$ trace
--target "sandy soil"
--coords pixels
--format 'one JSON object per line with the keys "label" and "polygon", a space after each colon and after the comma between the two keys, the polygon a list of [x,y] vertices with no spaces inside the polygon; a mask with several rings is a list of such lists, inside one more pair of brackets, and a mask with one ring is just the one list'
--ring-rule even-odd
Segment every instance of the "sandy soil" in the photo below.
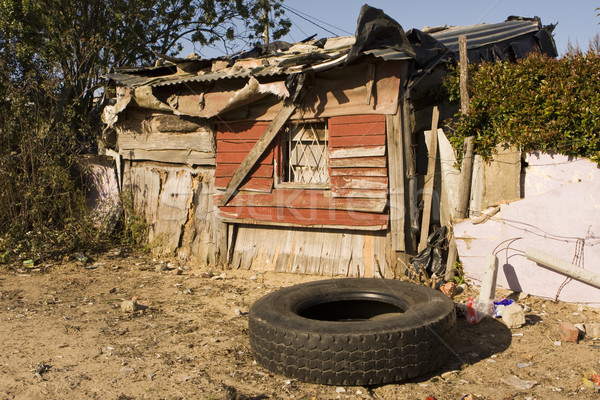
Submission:
{"label": "sandy soil", "polygon": [[[41,266],[28,270],[0,265],[0,398],[8,399],[292,399],[425,399],[430,395],[438,399],[459,399],[468,394],[484,399],[596,399],[599,394],[583,385],[582,377],[593,371],[600,371],[600,351],[596,341],[586,338],[578,343],[559,343],[558,321],[577,323],[600,322],[599,310],[571,304],[556,303],[529,296],[519,302],[527,307],[528,323],[521,328],[510,330],[499,321],[490,319],[473,326],[460,317],[455,353],[442,370],[412,381],[375,387],[340,387],[309,384],[270,374],[254,362],[247,336],[247,312],[252,303],[265,294],[281,287],[324,277],[233,270],[214,271],[221,279],[206,277],[207,269],[171,263],[170,268],[182,267],[182,275],[166,268],[168,260],[155,260],[147,256],[106,255],[98,255],[88,268],[76,261]],[[506,380],[515,376],[534,385],[529,389],[520,389]],[[144,308],[133,312],[124,310],[132,299]],[[454,300],[465,302],[468,290]]]}

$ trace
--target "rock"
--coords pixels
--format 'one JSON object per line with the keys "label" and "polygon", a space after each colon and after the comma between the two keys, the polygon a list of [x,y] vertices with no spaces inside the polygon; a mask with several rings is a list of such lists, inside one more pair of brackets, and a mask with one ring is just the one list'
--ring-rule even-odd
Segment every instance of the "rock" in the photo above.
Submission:
{"label": "rock", "polygon": [[448,371],[441,374],[441,378],[445,380],[452,380],[458,378],[460,371],[456,370],[450,370],[452,371]]}
{"label": "rock", "polygon": [[586,335],[590,336],[593,338],[600,338],[600,324],[598,323],[587,323],[589,324],[585,324],[585,329]]}
{"label": "rock", "polygon": [[336,393],[344,393],[346,392],[345,388],[341,387],[337,387],[336,389]]}
{"label": "rock", "polygon": [[568,342],[578,343],[579,336],[580,332],[578,328],[571,324],[567,322],[560,322],[558,326],[560,336],[563,341]]}
{"label": "rock", "polygon": [[448,282],[439,288],[446,295],[451,298],[455,297],[457,293],[456,284],[453,282]]}
{"label": "rock", "polygon": [[580,332],[580,337],[581,337],[585,336],[586,332],[586,328],[584,324],[578,323],[580,324],[574,324],[574,325]]}
{"label": "rock", "polygon": [[178,267],[173,270],[174,275],[182,275],[183,273],[183,269],[180,267]]}
{"label": "rock", "polygon": [[513,328],[518,328],[525,324],[525,315],[524,311],[520,305],[516,303],[510,305],[503,308],[502,313],[502,319],[505,325],[512,329]]}
{"label": "rock", "polygon": [[147,308],[147,307],[141,305],[136,302],[137,301],[131,300],[123,300],[121,304],[121,310],[124,312],[133,312]]}
{"label": "rock", "polygon": [[562,346],[562,342],[557,340],[558,341],[554,341],[554,345],[556,346],[560,346],[558,347]]}

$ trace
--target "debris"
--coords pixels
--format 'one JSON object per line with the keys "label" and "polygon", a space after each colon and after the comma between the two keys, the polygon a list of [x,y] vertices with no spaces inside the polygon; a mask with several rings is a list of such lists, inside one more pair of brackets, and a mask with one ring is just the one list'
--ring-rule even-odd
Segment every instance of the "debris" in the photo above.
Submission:
{"label": "debris", "polygon": [[345,388],[341,387],[337,387],[336,389],[336,393],[344,393],[346,392]]}
{"label": "debris", "polygon": [[514,300],[502,297],[500,300],[495,300],[493,304],[493,308],[492,313],[493,317],[498,318],[502,317],[502,310],[506,307],[514,303]]}
{"label": "debris", "polygon": [[89,260],[84,254],[80,253],[73,253],[73,258],[78,261],[84,266],[86,265]]}
{"label": "debris", "polygon": [[523,308],[518,304],[514,303],[510,305],[505,307],[502,312],[502,319],[505,325],[512,329],[513,328],[518,328],[525,324],[525,314]]}
{"label": "debris", "polygon": [[470,296],[467,301],[467,322],[470,324],[476,324],[485,318],[486,314],[486,310],[482,308],[477,300],[475,300]]}
{"label": "debris", "polygon": [[25,268],[30,268],[28,269],[34,268],[34,260],[28,259],[30,260],[24,260],[23,263],[22,263]]}
{"label": "debris", "polygon": [[600,391],[600,375],[594,372],[591,372],[586,374],[586,376],[582,377],[582,382],[585,387],[592,389],[596,391]]}
{"label": "debris", "polygon": [[456,296],[457,292],[456,284],[453,282],[447,282],[447,283],[440,287],[440,290],[446,295],[451,298],[453,298]]}
{"label": "debris", "polygon": [[524,368],[529,367],[534,365],[534,363],[533,362],[525,363],[520,362],[516,365],[520,368]]}
{"label": "debris", "polygon": [[579,336],[579,337],[583,338],[586,334],[587,333],[586,330],[585,324],[584,324],[578,323],[580,324],[574,324],[575,327],[580,331]]}
{"label": "debris", "polygon": [[31,370],[34,374],[36,376],[43,380],[43,375],[47,372],[52,368],[51,365],[47,364],[44,362],[40,362],[39,364],[33,365]]}
{"label": "debris", "polygon": [[178,267],[174,269],[173,272],[175,275],[179,275],[183,274],[183,269],[180,267]]}
{"label": "debris", "polygon": [[559,326],[559,333],[563,341],[568,342],[578,343],[579,336],[580,332],[578,328],[571,324],[567,322],[560,322],[558,328]]}
{"label": "debris", "polygon": [[562,346],[562,342],[557,340],[558,341],[554,341],[554,345],[557,346]]}
{"label": "debris", "polygon": [[460,399],[463,400],[473,400],[474,398],[472,394],[468,394],[464,396]]}
{"label": "debris", "polygon": [[532,387],[536,385],[536,382],[531,381],[523,380],[514,375],[508,378],[501,378],[501,381],[504,383],[517,388],[521,390],[528,390],[532,388]]}

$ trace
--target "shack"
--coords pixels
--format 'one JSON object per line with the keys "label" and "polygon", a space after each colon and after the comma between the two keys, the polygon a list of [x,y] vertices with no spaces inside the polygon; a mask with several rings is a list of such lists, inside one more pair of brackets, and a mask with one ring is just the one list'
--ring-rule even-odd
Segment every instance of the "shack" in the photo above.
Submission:
{"label": "shack", "polygon": [[360,12],[355,36],[304,40],[295,44],[276,42],[229,56],[212,59],[163,57],[153,66],[121,69],[106,76],[116,87],[116,98],[104,111],[106,152],[115,156],[121,190],[131,193],[134,209],[148,221],[150,244],[156,252],[167,253],[208,265],[225,264],[231,267],[330,275],[395,277],[402,273],[411,254],[417,253],[419,231],[451,221],[453,205],[437,202],[429,223],[422,227],[419,206],[424,183],[423,162],[429,155],[422,139],[424,130],[431,130],[434,105],[444,119],[457,113],[457,107],[439,101],[434,94],[451,65],[457,63],[459,36],[466,36],[469,62],[514,60],[538,51],[553,57],[557,56],[552,34],[553,25],[543,27],[539,19],[511,17],[502,23],[406,31],[383,11],[365,5]]}

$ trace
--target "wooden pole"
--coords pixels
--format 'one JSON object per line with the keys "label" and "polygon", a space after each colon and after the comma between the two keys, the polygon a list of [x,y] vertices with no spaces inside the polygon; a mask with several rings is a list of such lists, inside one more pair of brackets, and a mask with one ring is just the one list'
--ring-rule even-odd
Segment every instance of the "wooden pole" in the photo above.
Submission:
{"label": "wooden pole", "polygon": [[408,247],[405,251],[415,253],[417,249],[417,234],[419,226],[418,221],[418,211],[416,198],[417,194],[417,185],[416,162],[413,145],[413,137],[409,103],[410,89],[407,89],[403,98],[402,109],[402,124],[404,151],[404,156],[406,176],[408,181],[408,198],[409,226],[407,238]]}
{"label": "wooden pole", "polygon": [[464,152],[461,169],[461,181],[459,189],[459,195],[458,204],[454,218],[457,219],[464,219],[468,217],[468,213],[470,200],[470,193],[473,169],[473,158],[474,136],[470,136],[464,139]]}
{"label": "wooden pole", "polygon": [[437,106],[434,106],[432,115],[431,134],[428,156],[428,167],[422,196],[423,202],[423,211],[420,236],[420,240],[418,248],[419,253],[427,247],[427,240],[429,233],[431,214],[433,192],[437,159],[437,150],[438,144],[437,135],[439,116],[439,110]]}
{"label": "wooden pole", "polygon": [[459,35],[459,46],[460,68],[460,85],[459,85],[461,101],[461,109],[463,114],[469,114],[469,105],[468,82],[468,66],[469,62],[467,54],[467,40],[465,35]]}

